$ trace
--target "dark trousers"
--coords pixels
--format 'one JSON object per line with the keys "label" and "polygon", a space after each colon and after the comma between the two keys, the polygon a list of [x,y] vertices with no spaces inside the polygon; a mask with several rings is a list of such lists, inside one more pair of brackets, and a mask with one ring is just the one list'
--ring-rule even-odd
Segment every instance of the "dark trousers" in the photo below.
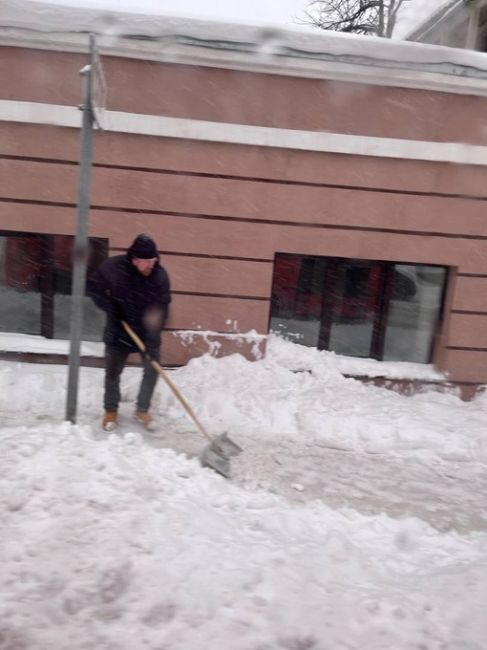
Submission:
{"label": "dark trousers", "polygon": [[[104,405],[105,410],[110,411],[117,411],[120,400],[120,380],[122,372],[126,364],[128,353],[120,351],[112,347],[106,346],[105,353],[105,382]],[[141,353],[141,357],[143,364],[143,375],[137,399],[137,411],[148,412],[158,376],[157,372],[147,359]],[[150,352],[150,356],[155,360],[159,360],[160,347]]]}

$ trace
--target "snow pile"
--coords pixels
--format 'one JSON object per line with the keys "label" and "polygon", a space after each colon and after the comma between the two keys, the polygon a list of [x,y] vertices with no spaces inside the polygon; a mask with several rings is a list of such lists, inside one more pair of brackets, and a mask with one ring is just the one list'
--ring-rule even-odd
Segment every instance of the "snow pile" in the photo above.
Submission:
{"label": "snow pile", "polygon": [[465,404],[455,396],[430,392],[409,398],[344,377],[336,357],[275,340],[264,359],[252,363],[237,355],[216,359],[206,354],[170,374],[212,434],[227,431],[245,450],[233,463],[233,482],[202,468],[195,456],[205,443],[161,381],[153,405],[160,426],[154,437],[142,436],[130,419],[141,373],[139,368],[127,368],[123,376],[120,431],[109,436],[98,430],[104,371],[92,368],[81,368],[78,425],[63,423],[67,367],[0,362],[0,650],[190,650],[207,647],[217,650],[484,650],[487,633],[484,604],[487,600],[487,518],[484,513],[487,488],[487,396]]}
{"label": "snow pile", "polygon": [[407,362],[381,362],[368,358],[360,358],[341,355],[326,350],[318,351],[314,348],[294,344],[277,335],[269,335],[267,350],[269,356],[283,366],[293,371],[308,370],[321,374],[323,369],[336,370],[345,375],[351,375],[359,377],[381,377],[389,379],[416,379],[424,381],[446,381],[446,375],[434,369],[433,365]]}
{"label": "snow pile", "polygon": [[[487,459],[486,412],[478,403],[464,403],[457,397],[429,391],[409,398],[343,376],[340,368],[344,358],[274,338],[269,345],[266,358],[258,362],[249,362],[239,355],[233,355],[217,360],[206,355],[196,359],[174,373],[174,379],[192,404],[197,405],[197,413],[207,425],[217,429],[216,433],[236,430],[242,435],[254,435],[259,438],[274,437],[297,439],[298,444],[369,453],[401,452],[423,457],[428,454],[451,460]],[[161,415],[166,412],[173,398],[168,393],[160,406]],[[387,364],[392,370],[395,364]]]}
{"label": "snow pile", "polygon": [[[450,460],[487,460],[487,398],[464,404],[457,396],[429,391],[407,398],[396,393],[372,386],[344,376],[352,369],[375,367],[379,375],[397,377],[407,375],[405,367],[413,367],[412,375],[419,372],[420,364],[381,363],[370,360],[351,359],[270,337],[266,358],[252,363],[237,353],[217,360],[208,354],[192,360],[184,367],[171,371],[171,376],[206,427],[217,435],[227,430],[257,440],[292,439],[305,448],[322,447],[364,453],[401,453],[423,458],[427,456]],[[29,420],[35,424],[37,418],[61,422],[66,398],[66,369],[61,366],[46,366],[38,373],[35,365],[2,362],[0,377],[0,409],[7,421],[15,422],[15,404],[36,415]],[[82,367],[80,374],[79,423],[94,423],[100,416],[103,388],[103,370]],[[188,431],[194,428],[168,388],[161,381],[152,404],[165,428]],[[128,367],[122,377],[122,410],[129,410],[135,400],[139,384],[140,370]],[[436,372],[425,365],[424,376],[431,379]]]}
{"label": "snow pile", "polygon": [[266,492],[243,490],[167,449],[152,449],[133,434],[94,442],[89,428],[63,425],[1,430],[2,571],[0,575],[0,647],[45,650],[70,646],[72,650],[160,649],[171,650],[206,647],[237,650],[345,648],[367,650],[447,647],[480,650],[487,631],[483,605],[487,598],[487,533],[462,538],[455,534],[440,534],[419,520],[396,521],[380,515],[370,519],[353,512],[336,512],[317,502],[300,509]]}

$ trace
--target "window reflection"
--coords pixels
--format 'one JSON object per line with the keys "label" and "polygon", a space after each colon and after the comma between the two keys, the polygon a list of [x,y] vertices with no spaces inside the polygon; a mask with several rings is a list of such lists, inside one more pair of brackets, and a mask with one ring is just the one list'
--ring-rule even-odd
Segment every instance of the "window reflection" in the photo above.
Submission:
{"label": "window reflection", "polygon": [[431,355],[431,347],[437,323],[439,319],[446,276],[446,269],[442,267],[396,264],[392,297],[389,306],[383,358],[387,360],[404,360],[427,363]]}
{"label": "window reflection", "polygon": [[270,329],[302,344],[334,351],[340,354],[380,359],[429,363],[431,356],[433,339],[440,316],[443,292],[447,273],[444,267],[361,260],[277,254],[275,260],[271,306]]}
{"label": "window reflection", "polygon": [[[71,304],[72,249],[74,241],[73,237],[61,235],[48,235],[32,233],[0,233],[0,299],[2,307],[0,311],[0,331],[39,335],[49,338],[69,339],[69,333]],[[83,326],[83,340],[100,340],[103,323],[103,315],[89,299],[85,299],[85,314]],[[106,258],[108,249],[107,240],[92,238],[89,243],[88,274]]]}
{"label": "window reflection", "polygon": [[336,271],[334,279],[330,274],[331,281],[328,285],[328,289],[331,299],[329,313],[323,314],[325,323],[329,319],[329,327],[330,331],[326,348],[341,354],[360,357],[369,357],[374,329],[374,322],[380,294],[380,268],[372,263],[344,261],[336,265]]}
{"label": "window reflection", "polygon": [[305,345],[312,346],[318,346],[323,298],[323,286],[326,270],[326,258],[282,254],[276,256],[274,272],[273,290],[271,300],[271,329]]}

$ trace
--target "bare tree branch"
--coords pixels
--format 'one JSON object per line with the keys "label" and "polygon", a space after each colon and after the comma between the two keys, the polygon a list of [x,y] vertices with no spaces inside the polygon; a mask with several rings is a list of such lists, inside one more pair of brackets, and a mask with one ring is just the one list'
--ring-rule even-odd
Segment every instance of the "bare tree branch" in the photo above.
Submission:
{"label": "bare tree branch", "polygon": [[322,29],[351,33],[355,33],[385,37],[391,37],[397,20],[398,12],[403,3],[411,0],[312,0],[307,6],[302,22],[314,25]]}

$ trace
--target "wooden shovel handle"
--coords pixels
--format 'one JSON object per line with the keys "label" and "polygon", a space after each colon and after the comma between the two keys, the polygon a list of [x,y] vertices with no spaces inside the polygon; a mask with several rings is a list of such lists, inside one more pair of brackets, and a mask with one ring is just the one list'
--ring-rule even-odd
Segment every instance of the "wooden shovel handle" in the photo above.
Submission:
{"label": "wooden shovel handle", "polygon": [[196,416],[194,412],[167,374],[162,368],[160,364],[148,354],[146,346],[140,338],[126,322],[122,320],[121,322],[124,328],[141,352],[151,364],[166,383],[200,431],[211,444],[213,441],[212,437],[206,431]]}

